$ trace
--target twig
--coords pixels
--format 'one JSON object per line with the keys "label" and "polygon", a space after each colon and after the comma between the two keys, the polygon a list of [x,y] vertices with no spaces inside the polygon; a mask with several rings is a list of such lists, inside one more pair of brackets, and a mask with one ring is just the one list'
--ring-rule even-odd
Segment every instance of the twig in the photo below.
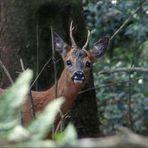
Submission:
{"label": "twig", "polygon": [[101,74],[107,74],[119,72],[128,72],[126,73],[139,72],[148,73],[148,68],[143,68],[145,67],[140,68],[142,67],[136,67],[126,68],[122,67],[124,68],[110,69],[109,69],[98,72],[99,76]]}
{"label": "twig", "polygon": [[14,82],[10,74],[5,66],[1,60],[0,61],[0,65],[3,69],[6,75],[11,83],[12,85]]}
{"label": "twig", "polygon": [[[55,56],[55,50],[54,41],[53,30],[51,26],[51,32],[52,46],[52,59],[54,70],[54,75],[55,89],[55,98],[59,97],[58,96],[57,91],[58,87],[57,74],[57,68],[56,64],[57,62]],[[53,135],[57,130],[57,129],[61,128],[59,129],[63,130],[63,122],[65,115],[64,116],[62,112],[59,108],[59,112],[61,119],[59,122],[60,123],[56,126],[58,127],[54,127],[54,125],[52,131],[52,137]]]}
{"label": "twig", "polygon": [[123,23],[115,32],[110,38],[111,41],[122,29],[129,21],[141,8],[141,7],[146,0],[143,0],[141,3],[141,5],[135,9],[135,10]]}
{"label": "twig", "polygon": [[21,58],[20,60],[22,71],[25,71],[24,64],[23,65],[23,60]]}
{"label": "twig", "polygon": [[129,71],[128,76],[128,81],[129,79],[128,86],[128,115],[129,119],[128,117],[129,122],[129,126],[132,130],[133,128],[132,123],[133,125],[132,118],[132,111],[131,104],[132,92],[132,88],[131,90],[132,86],[131,81],[132,81],[131,77],[131,73]]}
{"label": "twig", "polygon": [[[36,57],[37,55],[36,59],[37,57],[36,62],[36,78],[38,76],[39,70],[39,23],[38,19],[40,18],[37,18],[36,27],[36,51],[37,49],[36,53],[37,51]],[[38,90],[38,83],[36,83],[35,88],[36,86],[36,90]]]}
{"label": "twig", "polygon": [[31,85],[30,88],[31,89],[40,76],[43,71],[47,65],[51,60],[51,58],[49,59],[48,60],[44,65],[39,73]]}
{"label": "twig", "polygon": [[53,30],[51,26],[51,32],[52,46],[52,59],[54,71],[54,75],[55,89],[55,98],[57,98],[57,83],[58,85],[57,80],[57,69],[56,65],[55,52],[54,43]]}
{"label": "twig", "polygon": [[63,130],[63,120],[68,117],[69,117],[68,113],[64,114],[66,115],[61,114],[60,117],[61,115],[61,119],[58,123],[55,130],[55,133],[59,132],[58,131],[62,132]]}
{"label": "twig", "polygon": [[[20,59],[20,63],[21,65],[22,71],[25,71],[24,64],[23,65],[23,61],[24,60]],[[22,110],[20,114],[22,115],[20,115],[21,117],[21,125],[23,125],[23,112]]]}
{"label": "twig", "polygon": [[[53,30],[51,25],[51,34],[52,48],[52,57],[51,58],[53,63],[54,73],[54,77],[55,87],[54,91],[55,89],[54,95],[55,93],[55,98],[57,98],[57,69],[56,65],[55,54],[54,41]],[[52,138],[54,136],[56,127],[53,125],[52,132]],[[60,122],[62,122],[61,120]]]}
{"label": "twig", "polygon": [[[85,93],[89,92],[90,91],[91,91],[102,88],[107,87],[108,87],[122,83],[126,83],[126,84],[130,81],[128,80],[124,81],[117,81],[113,83],[105,84],[107,85],[102,85],[98,87],[93,87],[83,90],[79,92],[79,95]],[[141,78],[138,78],[134,79],[134,81],[136,81],[140,79]]]}
{"label": "twig", "polygon": [[[28,94],[29,98],[29,100],[31,105],[30,109],[31,108],[32,117],[35,119],[36,115],[35,114],[35,108],[32,96],[31,89],[30,90]],[[22,71],[25,71],[24,64],[23,65],[23,60],[21,58],[20,60]],[[21,120],[23,125],[23,120],[21,115]],[[21,112],[21,114],[22,114],[22,113]]]}

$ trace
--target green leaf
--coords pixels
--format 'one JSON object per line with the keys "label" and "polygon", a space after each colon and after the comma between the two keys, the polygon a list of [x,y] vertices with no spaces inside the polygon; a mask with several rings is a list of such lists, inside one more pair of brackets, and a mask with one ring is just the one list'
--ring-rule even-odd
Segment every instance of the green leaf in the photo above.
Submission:
{"label": "green leaf", "polygon": [[50,130],[54,122],[56,116],[60,108],[60,107],[64,101],[64,100],[61,96],[61,98],[56,99],[47,105],[47,106],[43,112],[39,114],[39,115],[36,120],[32,122],[28,128],[29,131],[31,132],[33,139],[43,139]]}
{"label": "green leaf", "polygon": [[30,79],[31,81],[32,76],[32,72],[31,70],[27,70],[21,74],[14,84],[3,93],[0,97],[0,130],[7,130],[14,127],[15,125],[19,123],[19,118],[21,107],[21,106],[24,102],[26,97],[25,97],[29,89]]}
{"label": "green leaf", "polygon": [[64,133],[62,132],[57,132],[56,134],[55,132],[53,139],[57,142],[61,142],[64,136]]}
{"label": "green leaf", "polygon": [[59,142],[60,146],[63,145],[61,146],[67,145],[71,145],[75,144],[77,137],[77,133],[75,127],[70,123],[67,127],[64,132],[64,136],[62,140],[60,141]]}

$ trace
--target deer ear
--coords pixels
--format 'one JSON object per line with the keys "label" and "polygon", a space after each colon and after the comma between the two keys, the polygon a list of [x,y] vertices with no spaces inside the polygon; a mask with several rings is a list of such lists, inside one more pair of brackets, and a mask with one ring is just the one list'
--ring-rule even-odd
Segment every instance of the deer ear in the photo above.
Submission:
{"label": "deer ear", "polygon": [[58,34],[54,32],[53,34],[54,42],[54,46],[56,51],[59,52],[63,57],[66,52],[67,50],[67,45],[63,40]]}
{"label": "deer ear", "polygon": [[104,55],[108,45],[109,41],[109,37],[104,37],[102,38],[97,42],[94,44],[93,49],[94,50],[90,50],[91,56],[94,58],[92,59],[96,58],[99,58],[103,56]]}

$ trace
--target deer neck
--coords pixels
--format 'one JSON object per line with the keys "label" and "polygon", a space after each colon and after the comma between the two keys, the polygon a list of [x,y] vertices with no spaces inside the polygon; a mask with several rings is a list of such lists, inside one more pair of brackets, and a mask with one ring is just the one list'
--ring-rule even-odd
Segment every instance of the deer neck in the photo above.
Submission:
{"label": "deer neck", "polygon": [[61,76],[58,82],[58,89],[59,95],[75,95],[73,94],[77,95],[80,90],[81,90],[84,85],[85,84],[76,84],[72,81],[67,72],[67,69],[65,68],[61,75]]}
{"label": "deer neck", "polygon": [[[57,90],[57,95],[55,98],[55,95],[54,94],[55,99],[56,97],[64,97],[65,99],[65,101],[62,107],[62,112],[64,113],[68,112],[67,111],[71,106],[74,101],[74,100],[77,96],[79,92],[84,86],[84,84],[76,84],[72,81],[67,72],[67,69],[65,68],[62,73],[61,76],[57,82],[57,85],[54,85],[52,89]],[[54,93],[56,92],[55,90]],[[50,93],[50,90],[49,91]]]}

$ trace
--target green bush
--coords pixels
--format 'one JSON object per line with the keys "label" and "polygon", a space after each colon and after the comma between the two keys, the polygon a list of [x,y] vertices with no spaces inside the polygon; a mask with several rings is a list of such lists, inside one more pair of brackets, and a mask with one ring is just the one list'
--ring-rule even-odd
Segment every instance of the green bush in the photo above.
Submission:
{"label": "green bush", "polygon": [[132,13],[139,7],[139,11],[133,15],[123,29],[119,31],[117,35],[111,40],[106,56],[99,60],[94,64],[94,74],[95,84],[98,101],[98,108],[99,118],[101,125],[100,129],[102,133],[106,135],[114,133],[116,125],[123,125],[129,127],[133,130],[137,132],[146,134],[148,131],[148,123],[147,125],[148,117],[148,88],[148,74],[143,72],[123,72],[103,74],[99,74],[100,71],[113,69],[114,70],[121,68],[128,68],[133,67],[148,68],[148,61],[147,63],[148,55],[148,28],[146,24],[148,24],[148,16],[147,18],[148,7],[147,3],[142,3],[142,0],[101,0],[83,0],[84,10],[86,21],[88,28],[91,32],[90,47],[101,37],[107,35],[111,37],[115,32]]}

